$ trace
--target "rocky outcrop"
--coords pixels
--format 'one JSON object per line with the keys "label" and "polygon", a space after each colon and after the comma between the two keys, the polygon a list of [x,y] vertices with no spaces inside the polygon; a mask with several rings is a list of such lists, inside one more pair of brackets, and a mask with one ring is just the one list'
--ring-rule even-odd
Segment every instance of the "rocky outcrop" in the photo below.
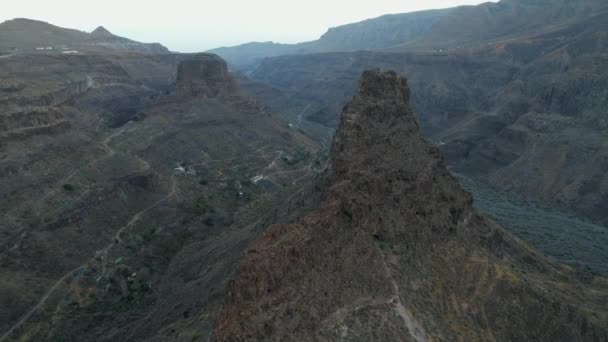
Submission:
{"label": "rocky outcrop", "polygon": [[104,27],[102,26],[100,26],[91,32],[91,37],[96,38],[110,38],[114,37],[114,35]]}
{"label": "rocky outcrop", "polygon": [[599,12],[595,17],[571,21],[548,32],[530,32],[527,37],[496,42],[474,50],[447,50],[430,53],[389,53],[367,52],[284,56],[265,59],[251,77],[293,95],[287,104],[277,103],[276,96],[260,94],[260,100],[271,105],[277,113],[289,113],[290,108],[308,108],[303,119],[336,128],[342,106],[355,91],[356,81],[362,71],[371,67],[391,69],[408,76],[413,89],[412,106],[418,114],[419,123],[425,136],[440,146],[450,166],[457,172],[475,180],[561,210],[571,212],[604,225],[608,224],[608,182],[605,177],[606,149],[602,147],[607,140],[605,111],[607,107],[608,61],[606,50],[608,33],[608,14]]}
{"label": "rocky outcrop", "polygon": [[218,99],[225,104],[229,104],[235,108],[241,113],[270,115],[268,108],[258,103],[257,99],[242,91],[241,90],[232,74],[228,70],[227,63],[217,55],[202,53],[200,54],[190,55],[180,62],[177,68],[177,78],[170,96],[161,99],[161,102],[172,102],[176,103],[192,101],[204,101],[207,99]]}
{"label": "rocky outcrop", "polygon": [[198,54],[181,62],[178,67],[176,86],[181,93],[193,96],[202,97],[216,97],[230,94],[235,91],[236,85],[233,79],[229,74],[226,62],[216,55],[210,54]]}
{"label": "rocky outcrop", "polygon": [[582,281],[572,269],[555,264],[474,211],[471,197],[448,172],[439,150],[422,138],[409,105],[409,91],[405,80],[393,73],[376,71],[364,72],[356,96],[344,109],[332,146],[328,170],[315,186],[321,199],[317,206],[294,223],[271,226],[248,250],[237,271],[216,324],[214,335],[215,341],[300,340],[378,340],[425,341],[429,340],[568,341],[607,339],[606,279],[587,277]]}

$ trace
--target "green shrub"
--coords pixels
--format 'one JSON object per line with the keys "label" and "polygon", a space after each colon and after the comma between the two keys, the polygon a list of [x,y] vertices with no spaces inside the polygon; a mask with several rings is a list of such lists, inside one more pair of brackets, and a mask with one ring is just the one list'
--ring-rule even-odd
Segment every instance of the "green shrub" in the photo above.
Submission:
{"label": "green shrub", "polygon": [[67,183],[65,185],[64,183],[62,187],[64,191],[68,192],[72,192],[76,190],[76,187],[74,185]]}

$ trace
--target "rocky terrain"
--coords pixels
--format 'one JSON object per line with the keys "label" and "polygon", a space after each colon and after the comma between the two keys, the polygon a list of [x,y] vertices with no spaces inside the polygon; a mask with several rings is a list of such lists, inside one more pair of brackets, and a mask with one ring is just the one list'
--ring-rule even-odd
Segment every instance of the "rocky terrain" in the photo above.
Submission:
{"label": "rocky terrain", "polygon": [[387,15],[351,24],[331,28],[318,40],[296,44],[282,44],[270,42],[259,43],[255,42],[232,47],[226,47],[210,50],[226,59],[234,68],[245,71],[252,71],[265,57],[332,52],[379,51],[394,52],[429,52],[440,53],[465,48],[472,48],[510,39],[519,39],[550,31],[593,16],[608,9],[606,2],[602,0],[502,0],[496,3],[490,2],[475,6],[461,6],[453,8]]}
{"label": "rocky terrain", "polygon": [[332,145],[328,169],[316,182],[317,201],[295,223],[271,225],[247,251],[232,282],[215,327],[214,341],[296,340],[411,341],[443,340],[568,341],[601,340],[608,338],[606,310],[607,280],[603,278],[581,277],[572,269],[552,262],[473,210],[472,199],[449,173],[438,149],[422,138],[409,104],[409,91],[406,81],[393,72],[364,72],[354,99],[345,106]]}
{"label": "rocky terrain", "polygon": [[213,50],[219,54],[174,54],[161,45],[135,42],[100,27],[90,33],[61,28],[40,21],[17,19],[0,24],[0,225],[0,341],[124,341],[369,340],[574,341],[608,341],[608,228],[608,156],[605,114],[608,107],[608,8],[604,0],[503,0],[497,3],[385,16],[331,29],[317,41],[295,44],[255,43]]}
{"label": "rocky terrain", "polygon": [[[267,99],[261,91],[260,98],[293,123],[305,107],[305,120],[331,129],[336,126],[341,106],[354,92],[354,85],[359,73],[368,68],[378,67],[395,70],[401,74],[409,76],[414,89],[412,105],[420,115],[419,119],[424,135],[442,148],[451,167],[473,179],[570,211],[604,225],[608,223],[606,215],[605,148],[606,81],[608,76],[605,72],[606,51],[607,13],[598,10],[594,16],[569,21],[539,33],[530,32],[526,37],[504,39],[472,48],[463,48],[450,51],[392,53],[376,52],[337,53],[283,56],[266,59],[249,75],[256,81],[270,85],[296,101],[290,102]],[[325,139],[328,133],[318,134],[319,140]]]}
{"label": "rocky terrain", "polygon": [[18,18],[0,23],[0,52],[15,53],[61,53],[65,54],[88,53],[114,53],[118,52],[141,53],[168,53],[169,49],[157,43],[142,43],[114,35],[101,26],[90,33],[58,27],[45,22],[21,18]]}
{"label": "rocky terrain", "polygon": [[[25,85],[5,98],[7,118],[2,120],[4,133],[0,149],[1,209],[4,218],[0,226],[0,340],[69,340],[75,336],[86,340],[189,339],[208,335],[234,263],[257,227],[256,221],[320,170],[326,159],[315,143],[278,120],[237,87],[223,60],[213,55],[106,56],[22,55],[1,60],[3,72],[11,73],[14,82]],[[43,129],[53,123],[55,129]]]}

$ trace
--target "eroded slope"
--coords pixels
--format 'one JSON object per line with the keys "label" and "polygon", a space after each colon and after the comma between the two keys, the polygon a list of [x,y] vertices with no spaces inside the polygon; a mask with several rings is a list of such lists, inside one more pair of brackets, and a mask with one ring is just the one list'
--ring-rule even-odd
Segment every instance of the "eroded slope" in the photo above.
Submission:
{"label": "eroded slope", "polygon": [[317,185],[321,200],[317,207],[293,224],[271,226],[251,247],[241,262],[216,325],[214,338],[218,341],[271,340],[455,340],[573,341],[606,339],[606,280],[599,278],[580,279],[572,269],[553,263],[471,209],[472,199],[449,173],[439,151],[421,137],[409,104],[409,93],[405,81],[392,72],[369,71],[364,73],[357,95],[345,108],[332,145],[329,168]]}

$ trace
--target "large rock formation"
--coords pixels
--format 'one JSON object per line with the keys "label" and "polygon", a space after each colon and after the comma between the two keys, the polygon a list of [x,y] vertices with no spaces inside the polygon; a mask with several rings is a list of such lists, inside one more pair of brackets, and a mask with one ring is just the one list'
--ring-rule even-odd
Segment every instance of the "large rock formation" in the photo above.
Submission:
{"label": "large rock formation", "polygon": [[[265,59],[251,75],[254,80],[266,83],[287,93],[287,105],[277,101],[275,94],[260,94],[260,100],[294,120],[303,112],[304,121],[336,127],[342,105],[356,92],[356,81],[363,70],[376,67],[394,70],[408,77],[413,89],[412,106],[419,115],[419,123],[425,136],[440,146],[450,166],[458,173],[500,189],[510,191],[528,200],[535,200],[563,211],[570,211],[604,225],[608,225],[608,179],[605,172],[608,159],[607,149],[603,148],[607,140],[608,72],[608,13],[599,11],[596,16],[570,20],[549,30],[529,31],[525,37],[493,42],[476,49],[459,49],[422,53],[389,53],[367,52],[284,56]],[[510,18],[509,12],[504,10],[496,13]],[[516,215],[511,217],[513,225],[519,225]],[[486,26],[480,25],[476,31],[483,31]],[[544,7],[549,7],[555,1],[548,1]],[[567,2],[575,6],[584,2]],[[590,260],[576,260],[585,264]]]}
{"label": "large rock formation", "polygon": [[592,277],[581,279],[572,269],[552,262],[506,232],[501,227],[479,215],[471,208],[472,199],[449,173],[439,151],[422,138],[410,108],[406,81],[392,72],[367,71],[360,82],[358,93],[344,109],[331,149],[330,166],[315,188],[321,202],[295,223],[271,226],[246,253],[233,280],[213,335],[216,341],[294,340],[300,341],[325,340],[379,340],[424,341],[429,340],[568,341],[607,339],[606,280]]}
{"label": "large rock formation", "polygon": [[198,54],[181,62],[178,67],[177,76],[177,88],[182,92],[189,95],[205,97],[216,97],[229,94],[236,90],[236,84],[230,75],[225,61],[216,55],[210,54]]}

